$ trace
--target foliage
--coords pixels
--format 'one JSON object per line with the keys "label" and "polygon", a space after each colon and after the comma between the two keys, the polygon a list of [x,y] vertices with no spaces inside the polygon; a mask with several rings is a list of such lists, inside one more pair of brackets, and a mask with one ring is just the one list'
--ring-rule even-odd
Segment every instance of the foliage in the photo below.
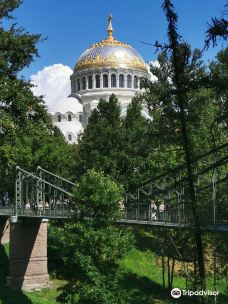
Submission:
{"label": "foliage", "polygon": [[64,175],[69,175],[74,162],[72,155],[71,149],[64,141],[63,137],[56,134],[46,110],[42,97],[37,97],[32,94],[32,85],[27,81],[19,76],[19,72],[30,65],[34,59],[38,54],[37,44],[42,40],[39,34],[32,35],[16,24],[11,25],[10,21],[13,17],[12,12],[23,2],[19,0],[1,0],[0,3],[0,114],[1,118],[0,123],[0,173],[1,179],[0,192],[7,191],[12,195],[14,189],[13,184],[15,166],[20,165],[26,169],[33,170],[37,165],[41,165],[57,173],[64,173]]}
{"label": "foliage", "polygon": [[150,133],[150,129],[152,124],[151,120],[149,120],[142,115],[142,111],[146,112],[141,103],[141,100],[139,96],[136,96],[128,106],[126,116],[123,120],[123,126],[125,134],[123,152],[125,155],[122,171],[123,178],[128,182],[124,184],[129,188],[134,185],[139,184],[142,180],[146,179],[151,172],[149,165],[148,167],[150,153],[152,148],[152,140]]}
{"label": "foliage", "polygon": [[[189,205],[194,216],[194,230],[195,242],[197,250],[198,270],[200,277],[201,288],[205,289],[206,286],[205,265],[201,232],[200,228],[199,211],[201,208],[205,210],[211,210],[210,198],[202,192],[196,198],[195,191],[196,183],[198,189],[207,183],[205,181],[198,179],[197,184],[193,177],[193,172],[197,172],[202,163],[194,161],[198,156],[219,145],[226,142],[225,127],[226,125],[224,113],[224,91],[227,85],[222,77],[222,72],[215,83],[216,78],[212,68],[210,72],[205,68],[201,59],[201,52],[197,50],[192,51],[190,46],[183,40],[178,31],[177,26],[178,17],[174,10],[174,6],[170,0],[163,1],[163,7],[168,23],[167,34],[168,42],[162,45],[156,42],[157,49],[163,50],[159,57],[159,66],[151,66],[151,72],[158,78],[152,83],[145,79],[143,85],[145,89],[143,96],[143,102],[147,104],[148,108],[153,114],[154,131],[161,136],[158,140],[158,148],[161,152],[158,162],[163,164],[164,158],[167,157],[167,161],[164,168],[170,164],[170,157],[163,153],[165,147],[169,149],[172,144],[174,152],[174,161],[176,164],[185,162],[187,170],[188,188],[185,192],[185,199],[189,197]],[[183,236],[179,236],[176,240],[176,247],[183,242]],[[221,86],[220,95],[223,91],[223,98],[219,102],[218,93],[219,84]],[[210,180],[212,176],[207,175],[205,179]],[[209,219],[209,214],[205,211],[205,216]],[[163,245],[161,250],[165,250],[165,245]],[[214,158],[219,156],[214,154]],[[174,260],[176,256],[172,255]]]}
{"label": "foliage", "polygon": [[219,111],[218,116],[216,119],[215,123],[217,122],[218,123],[218,127],[222,128],[223,130],[227,132],[228,122],[228,84],[227,86],[228,80],[228,48],[226,48],[222,50],[217,54],[216,59],[211,62],[209,67],[210,69],[210,74],[212,86],[214,88],[216,96],[216,101],[218,105]]}
{"label": "foliage", "polygon": [[11,12],[20,5],[22,1],[18,0],[1,0],[0,5],[0,85],[1,89],[0,94],[0,109],[10,115],[14,123],[15,124],[20,127],[25,126],[27,121],[41,122],[48,125],[49,121],[42,99],[34,96],[31,90],[31,84],[23,79],[18,77],[18,73],[24,68],[29,66],[36,56],[38,56],[38,50],[36,46],[41,40],[41,36],[38,34],[32,35],[27,32],[21,27],[17,27],[17,24],[13,24],[8,28],[6,28],[7,22],[3,23],[4,19],[13,19]]}
{"label": "foliage", "polygon": [[[154,228],[153,231],[148,229],[135,229],[136,239],[136,247],[132,252],[119,262],[120,266],[123,270],[125,286],[131,287],[132,297],[132,302],[135,304],[156,302],[154,303],[165,303],[167,302],[174,303],[167,288],[163,288],[161,264],[162,257],[161,244],[161,237],[162,233],[165,237],[170,233],[170,229],[164,229],[159,232],[160,228]],[[183,254],[183,260],[178,254],[175,248],[168,237],[164,252],[166,263],[169,257],[170,261],[177,254],[177,258],[175,262],[175,267],[173,281],[173,286],[187,290],[194,290],[194,285],[184,274],[185,271],[184,266],[185,265],[187,272],[194,281],[194,275],[191,270],[192,268],[191,254],[187,251],[192,247],[191,240],[187,236],[186,231],[180,230],[179,231],[175,230],[175,233],[183,233],[184,235],[182,244],[177,247],[181,255]],[[228,297],[226,285],[226,274],[221,274],[216,287],[219,292],[219,296],[216,301],[226,304]],[[200,303],[200,298],[182,297],[182,303]],[[208,274],[208,290],[214,290],[212,274]],[[207,247],[210,247],[210,245],[214,236],[210,238],[206,233],[203,237]],[[206,260],[212,258],[212,253],[206,255]],[[218,250],[223,251],[225,244],[223,241],[223,247]],[[222,238],[224,242],[227,238],[225,235]],[[221,235],[217,234],[218,240],[220,239]],[[166,277],[168,277],[168,272],[166,267]],[[209,268],[209,263],[207,263],[205,267]],[[210,302],[214,300],[211,296]]]}
{"label": "foliage", "polygon": [[205,41],[205,47],[208,48],[211,42],[213,47],[217,45],[217,42],[218,38],[223,38],[221,39],[227,40],[228,36],[228,21],[226,18],[227,12],[227,8],[228,4],[227,3],[224,7],[224,11],[221,18],[219,18],[213,17],[206,32],[207,35]]}
{"label": "foliage", "polygon": [[113,94],[108,101],[104,100],[100,101],[97,108],[93,111],[78,147],[77,155],[78,159],[78,163],[76,171],[79,173],[84,173],[89,169],[103,170],[107,174],[111,175],[116,181],[122,183],[127,188],[130,184],[139,183],[139,180],[143,178],[143,174],[147,171],[147,158],[150,152],[150,143],[149,130],[150,122],[146,118],[142,116],[142,107],[139,98],[135,97],[127,109],[126,117],[121,117],[121,113],[117,98]]}
{"label": "foliage", "polygon": [[122,195],[122,188],[102,173],[91,170],[81,178],[80,182],[75,189],[74,197],[77,205],[77,211],[73,222],[67,223],[62,227],[55,228],[54,232],[51,236],[51,242],[59,247],[57,252],[60,262],[58,263],[64,265],[64,277],[69,282],[61,290],[61,294],[58,299],[62,303],[94,303],[98,304],[107,303],[126,303],[126,299],[127,295],[125,291],[120,289],[118,282],[117,261],[132,249],[133,239],[131,234],[126,230],[116,227],[115,221],[120,217],[119,205]]}
{"label": "foliage", "polygon": [[[153,132],[157,145],[166,145],[168,151],[171,146],[176,147],[177,158],[183,163],[183,148],[181,132],[180,113],[176,98],[176,90],[173,77],[173,67],[171,63],[171,59],[166,52],[162,52],[158,57],[159,66],[151,66],[151,72],[156,76],[157,80],[153,82],[144,81],[143,85],[146,91],[142,96],[143,102],[147,104],[148,108],[153,116]],[[186,115],[187,127],[187,131],[191,140],[191,153],[193,153],[193,158],[203,153],[202,147],[207,152],[210,148],[211,136],[210,129],[218,114],[219,109],[212,89],[204,87],[202,83],[201,87],[199,83],[207,77],[206,68],[203,64],[199,50],[191,51],[187,44],[185,47],[189,57],[187,61],[189,63],[184,72],[182,87],[186,94],[184,104]],[[196,85],[196,78],[198,82]]]}
{"label": "foliage", "polygon": [[[195,241],[197,252],[197,257],[200,288],[205,290],[206,286],[206,278],[201,229],[200,228],[199,210],[200,202],[196,197],[195,188],[195,182],[193,175],[197,170],[194,160],[204,151],[208,151],[210,147],[210,143],[215,144],[212,140],[211,130],[218,113],[218,108],[214,98],[213,90],[207,89],[208,77],[206,70],[202,65],[201,54],[199,50],[192,51],[190,45],[183,40],[178,31],[178,18],[171,0],[164,0],[162,6],[168,23],[167,30],[167,43],[161,45],[157,41],[155,45],[164,52],[161,58],[162,67],[155,68],[157,81],[150,83],[146,80],[144,84],[145,89],[144,98],[145,102],[149,103],[149,109],[157,109],[165,124],[165,128],[171,135],[172,142],[178,146],[182,151],[186,165],[186,173],[188,184],[185,194],[185,199],[189,196],[189,206],[192,211],[193,216]],[[201,301],[205,304],[205,298]]]}
{"label": "foliage", "polygon": [[121,149],[123,141],[123,135],[120,114],[120,109],[117,98],[112,94],[108,102],[104,100],[100,101],[96,109],[92,113],[87,127],[86,128],[79,146],[79,161],[78,170],[79,174],[84,173],[89,169],[93,168],[97,170],[103,170],[105,173],[118,178],[119,173],[118,168],[119,164],[121,161]]}

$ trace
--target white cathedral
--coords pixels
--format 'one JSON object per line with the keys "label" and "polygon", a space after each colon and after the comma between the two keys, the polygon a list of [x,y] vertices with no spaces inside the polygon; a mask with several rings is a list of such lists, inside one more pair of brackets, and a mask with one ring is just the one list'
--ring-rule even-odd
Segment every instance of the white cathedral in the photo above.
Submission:
{"label": "white cathedral", "polygon": [[[122,116],[126,114],[127,107],[137,92],[140,92],[140,77],[149,77],[147,66],[142,58],[132,46],[116,40],[113,36],[112,17],[110,14],[108,21],[108,34],[107,38],[89,47],[80,57],[75,65],[71,79],[71,95],[63,101],[54,113],[50,113],[53,122],[62,132],[68,143],[77,143],[79,138],[87,124],[92,110],[98,105],[100,98],[108,100],[111,94],[115,94],[117,96],[121,109]],[[77,107],[77,102],[81,103],[83,107],[83,112],[78,112]]]}

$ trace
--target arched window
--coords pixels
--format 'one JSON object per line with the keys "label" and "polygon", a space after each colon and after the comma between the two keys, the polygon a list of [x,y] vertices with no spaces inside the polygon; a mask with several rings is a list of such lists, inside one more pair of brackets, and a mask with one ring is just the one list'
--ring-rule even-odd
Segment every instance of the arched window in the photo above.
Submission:
{"label": "arched window", "polygon": [[105,74],[103,76],[103,88],[108,88],[108,76],[109,75]]}
{"label": "arched window", "polygon": [[138,77],[136,76],[134,76],[134,88],[137,89],[138,87]]}
{"label": "arched window", "polygon": [[93,85],[92,76],[89,76],[88,79],[88,88],[91,89],[92,89]]}
{"label": "arched window", "polygon": [[79,116],[79,122],[82,122],[82,118],[83,118],[81,114]]}
{"label": "arched window", "polygon": [[59,123],[60,121],[61,123],[61,115],[58,115],[58,119],[57,117]]}
{"label": "arched window", "polygon": [[115,74],[111,74],[111,87],[116,87],[116,75]]}
{"label": "arched window", "polygon": [[132,76],[131,75],[127,75],[127,88],[132,88]]}
{"label": "arched window", "polygon": [[120,75],[119,76],[119,86],[120,88],[124,88],[124,75],[122,74]]}
{"label": "arched window", "polygon": [[78,91],[80,91],[80,79],[78,79],[77,86]]}
{"label": "arched window", "polygon": [[86,88],[86,79],[87,78],[83,77],[83,84],[82,85],[84,91]]}
{"label": "arched window", "polygon": [[71,114],[68,114],[68,121],[72,121],[72,117]]}
{"label": "arched window", "polygon": [[67,137],[69,142],[72,141],[72,134],[70,132]]}
{"label": "arched window", "polygon": [[96,84],[96,88],[100,88],[100,76],[98,75],[97,74],[95,78]]}

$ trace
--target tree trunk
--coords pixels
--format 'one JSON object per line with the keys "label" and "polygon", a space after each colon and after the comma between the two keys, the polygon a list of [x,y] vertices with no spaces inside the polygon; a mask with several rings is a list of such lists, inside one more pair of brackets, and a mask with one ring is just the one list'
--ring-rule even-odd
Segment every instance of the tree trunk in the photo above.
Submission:
{"label": "tree trunk", "polygon": [[170,288],[172,289],[173,285],[174,271],[175,267],[175,257],[173,257],[172,262],[171,278],[171,282],[170,286],[171,284]]}
{"label": "tree trunk", "polygon": [[170,288],[171,284],[170,277],[170,258],[168,255],[167,260],[167,270],[168,284],[168,289],[171,290]]}
{"label": "tree trunk", "polygon": [[164,238],[162,234],[162,228],[161,231],[161,246],[162,262],[162,276],[163,288],[165,288],[165,264],[164,249]]}
{"label": "tree trunk", "polygon": [[[191,143],[187,128],[186,109],[185,103],[187,103],[188,95],[188,89],[190,89],[186,80],[189,73],[188,67],[190,67],[188,64],[190,60],[189,49],[186,43],[181,41],[181,37],[178,32],[177,25],[178,17],[174,10],[174,7],[171,0],[163,0],[163,8],[165,12],[168,24],[167,32],[169,44],[164,46],[162,48],[171,53],[172,68],[173,72],[172,80],[173,88],[175,91],[174,96],[176,100],[176,105],[178,109],[179,116],[181,127],[182,142],[185,154],[186,165],[187,169],[188,187],[191,204],[192,214],[193,212],[194,234],[197,251],[198,268],[199,272],[201,289],[206,290],[206,277],[205,270],[203,249],[199,213],[197,202],[195,194],[193,172],[191,149]],[[201,303],[206,303],[205,297],[202,297]]]}
{"label": "tree trunk", "polygon": [[216,252],[215,239],[214,241],[214,247],[213,262],[213,273],[214,271],[213,276],[213,280],[214,290],[216,290],[216,273],[217,275],[216,266]]}
{"label": "tree trunk", "polygon": [[194,291],[198,290],[197,289],[197,263],[195,255],[194,256]]}
{"label": "tree trunk", "polygon": [[[186,112],[185,103],[187,99],[187,95],[185,87],[186,84],[183,85],[183,79],[185,79],[186,58],[185,58],[183,46],[179,43],[180,36],[177,31],[177,16],[173,10],[173,6],[170,0],[164,0],[163,7],[166,13],[168,24],[168,29],[169,47],[172,53],[172,62],[174,75],[173,78],[173,83],[176,89],[176,98],[177,104],[179,108],[179,114],[181,126],[181,132],[186,161],[188,182],[189,192],[191,204],[191,208],[193,213],[194,227],[194,233],[197,250],[198,264],[200,279],[200,284],[201,289],[206,290],[206,278],[204,260],[201,232],[199,214],[195,192],[194,186],[193,171],[191,155],[191,148],[190,139],[188,135],[187,126],[187,122],[185,112]],[[206,303],[206,299],[202,298],[202,303]]]}
{"label": "tree trunk", "polygon": [[163,249],[162,252],[162,276],[163,286],[165,289],[165,259],[163,253]]}
{"label": "tree trunk", "polygon": [[190,154],[189,141],[187,133],[186,125],[185,112],[183,104],[182,96],[180,95],[178,99],[179,99],[179,104],[181,112],[181,116],[182,134],[184,146],[188,177],[189,191],[191,202],[191,207],[193,212],[194,224],[194,233],[196,244],[197,249],[198,263],[200,278],[200,286],[202,290],[206,290],[206,280],[204,260],[203,247],[202,242],[202,238],[200,224],[199,213],[196,199],[193,178],[193,174],[191,158]]}

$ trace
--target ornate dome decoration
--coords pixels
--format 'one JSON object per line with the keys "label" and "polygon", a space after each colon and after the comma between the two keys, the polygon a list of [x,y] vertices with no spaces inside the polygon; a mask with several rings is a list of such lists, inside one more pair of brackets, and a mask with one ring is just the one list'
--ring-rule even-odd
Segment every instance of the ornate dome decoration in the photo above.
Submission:
{"label": "ornate dome decoration", "polygon": [[92,45],[81,55],[74,68],[73,74],[71,76],[71,94],[70,96],[75,98],[83,105],[83,120],[85,127],[92,112],[97,106],[101,98],[107,100],[114,93],[117,97],[122,110],[126,110],[133,97],[141,91],[140,83],[142,78],[149,78],[147,67],[143,59],[133,47],[117,40],[113,36],[112,17],[110,14],[108,20],[107,38],[97,43]]}
{"label": "ornate dome decoration", "polygon": [[[121,108],[122,115],[126,115],[127,108],[133,97],[137,94],[141,92],[140,82],[142,77],[149,78],[149,76],[145,62],[135,49],[129,45],[116,40],[113,36],[112,18],[111,14],[108,19],[108,34],[107,38],[89,47],[81,56],[75,66],[71,79],[71,93],[68,98],[64,98],[59,102],[54,104],[49,110],[53,123],[60,129],[68,143],[77,143],[88,123],[88,119],[93,111],[97,106],[101,98],[107,100],[113,93],[117,96],[119,104]],[[143,114],[144,116],[147,114],[144,110]]]}
{"label": "ornate dome decoration", "polygon": [[105,67],[130,69],[135,70],[139,70],[147,73],[147,69],[145,63],[142,58],[137,52],[134,48],[129,45],[122,42],[116,40],[112,35],[113,31],[112,24],[112,15],[109,16],[108,34],[107,38],[89,47],[81,56],[75,66],[75,71],[78,71],[91,68],[101,68]]}

